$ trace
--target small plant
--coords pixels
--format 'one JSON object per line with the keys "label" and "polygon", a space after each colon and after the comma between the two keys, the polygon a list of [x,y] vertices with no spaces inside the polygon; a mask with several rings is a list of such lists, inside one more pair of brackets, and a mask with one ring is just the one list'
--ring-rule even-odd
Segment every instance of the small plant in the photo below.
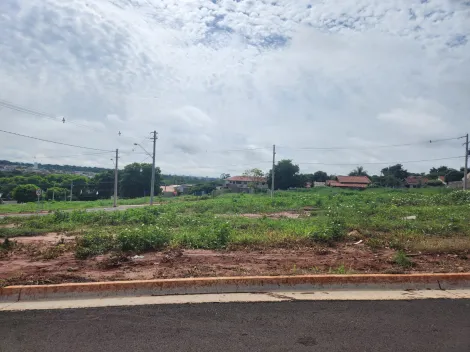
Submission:
{"label": "small plant", "polygon": [[397,252],[394,257],[394,262],[403,268],[409,268],[413,265],[412,261],[408,258],[405,252],[400,250],[400,251]]}
{"label": "small plant", "polygon": [[8,237],[6,237],[3,242],[3,243],[0,244],[0,249],[5,250],[9,250],[14,246],[14,242],[10,241]]}
{"label": "small plant", "polygon": [[336,268],[331,268],[329,269],[329,273],[334,274],[338,274],[343,275],[348,273],[348,271],[344,265],[345,264],[342,264]]}

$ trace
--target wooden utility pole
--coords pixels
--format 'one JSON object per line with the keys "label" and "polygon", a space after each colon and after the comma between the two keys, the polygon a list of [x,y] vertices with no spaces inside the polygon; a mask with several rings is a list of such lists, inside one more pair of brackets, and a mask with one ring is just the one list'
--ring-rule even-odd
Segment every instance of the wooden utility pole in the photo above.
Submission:
{"label": "wooden utility pole", "polygon": [[152,169],[151,186],[150,205],[153,205],[154,197],[155,176],[155,158],[156,148],[157,132],[155,131],[153,131],[153,138],[152,136],[153,142],[153,146],[152,165]]}
{"label": "wooden utility pole", "polygon": [[465,190],[469,189],[467,187],[468,179],[467,181],[468,173],[468,165],[469,147],[469,137],[468,132],[466,135],[465,150],[464,170],[464,176],[463,185],[463,189]]}
{"label": "wooden utility pole", "polygon": [[276,153],[275,149],[275,145],[273,145],[273,156],[272,169],[272,173],[271,178],[272,176],[271,189],[271,198],[273,198],[274,194],[274,187],[275,183],[274,179],[275,175],[275,157]]}
{"label": "wooden utility pole", "polygon": [[113,207],[117,207],[117,202],[118,184],[118,157],[119,159],[118,153],[118,149],[116,149],[115,166],[114,185],[114,196]]}

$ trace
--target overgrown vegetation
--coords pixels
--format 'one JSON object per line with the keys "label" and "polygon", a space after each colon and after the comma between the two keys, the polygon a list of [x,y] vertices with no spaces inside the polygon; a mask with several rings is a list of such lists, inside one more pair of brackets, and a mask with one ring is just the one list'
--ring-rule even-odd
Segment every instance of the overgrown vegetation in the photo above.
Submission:
{"label": "overgrown vegetation", "polygon": [[[109,252],[124,252],[139,253],[171,247],[217,249],[257,246],[285,246],[289,243],[322,243],[330,245],[350,237],[348,233],[356,232],[353,239],[363,239],[365,244],[376,249],[387,247],[399,250],[394,262],[403,267],[410,267],[404,251],[431,246],[429,239],[458,238],[464,251],[470,249],[470,192],[445,190],[433,188],[412,190],[394,190],[372,189],[361,192],[326,188],[320,188],[311,190],[278,192],[273,201],[268,195],[226,194],[215,198],[187,196],[171,199],[160,205],[113,212],[87,212],[83,210],[59,211],[46,216],[22,218],[5,218],[0,220],[0,237],[7,237],[55,232],[67,232],[82,231],[83,235],[76,236],[76,257],[84,258]],[[300,214],[298,218],[281,217],[275,218],[267,215],[282,211]],[[436,252],[440,242],[432,241],[432,252]],[[248,217],[253,214],[267,214],[260,218]],[[453,247],[453,251],[458,252],[460,248]]]}

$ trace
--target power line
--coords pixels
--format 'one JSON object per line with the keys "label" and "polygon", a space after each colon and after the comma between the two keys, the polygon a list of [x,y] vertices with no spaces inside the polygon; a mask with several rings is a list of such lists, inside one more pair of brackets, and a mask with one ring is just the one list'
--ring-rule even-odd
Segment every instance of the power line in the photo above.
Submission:
{"label": "power line", "polygon": [[92,150],[107,152],[111,152],[112,151],[101,149],[88,147],[75,145],[59,142],[43,139],[36,137],[29,136],[13,132],[6,131],[4,130],[0,130],[0,132],[1,132],[22,137],[28,138],[45,142],[52,143],[60,145],[68,146],[78,148]]}
{"label": "power line", "polygon": [[105,152],[89,153],[70,155],[51,156],[44,156],[36,157],[34,158],[41,159],[45,159],[62,158],[72,157],[83,156],[98,155],[102,155],[106,154],[111,153],[111,151],[107,151]]}
{"label": "power line", "polygon": [[0,99],[0,106],[2,106],[15,111],[20,112],[39,117],[45,118],[59,122],[64,123],[66,122],[77,126],[87,128],[97,132],[102,132],[93,128],[93,127],[71,121],[71,120],[62,116],[62,118],[46,113],[30,109],[4,100]]}
{"label": "power line", "polygon": [[374,146],[364,147],[303,147],[295,148],[284,146],[280,146],[280,148],[295,150],[366,150],[375,149],[400,147],[420,145],[425,144],[429,144],[447,141],[460,139],[465,137],[456,137],[441,139],[432,140],[412,143],[397,144],[385,145]]}
{"label": "power line", "polygon": [[294,164],[307,165],[307,164],[316,165],[340,166],[356,166],[361,165],[390,164],[390,165],[394,164],[398,164],[415,163],[420,162],[437,161],[444,160],[457,159],[461,159],[461,156],[457,156],[455,157],[440,158],[434,159],[424,159],[420,160],[404,161],[396,161],[380,162],[376,162],[342,163],[332,163],[310,162],[294,162]]}

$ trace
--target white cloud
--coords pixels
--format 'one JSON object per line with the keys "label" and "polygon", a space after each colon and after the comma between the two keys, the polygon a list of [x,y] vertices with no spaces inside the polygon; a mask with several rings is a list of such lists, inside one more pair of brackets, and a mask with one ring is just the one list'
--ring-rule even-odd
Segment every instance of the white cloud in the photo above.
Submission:
{"label": "white cloud", "polygon": [[[333,164],[428,159],[461,155],[460,141],[443,143],[439,148],[427,145],[383,150],[354,149],[369,146],[415,142],[462,135],[470,129],[469,111],[470,75],[470,6],[460,1],[431,0],[425,3],[417,0],[385,1],[295,1],[285,0],[253,1],[99,0],[87,2],[76,0],[2,0],[0,4],[0,98],[37,110],[46,111],[76,123],[60,123],[4,109],[0,113],[3,129],[74,144],[86,145],[101,149],[130,151],[135,143],[148,138],[150,131],[158,130],[158,162],[164,172],[218,175],[223,172],[239,173],[251,165],[268,170],[272,143],[279,146],[278,158],[291,158],[298,162],[319,162]],[[1,159],[30,161],[36,156],[79,154],[79,150],[2,134],[0,139]],[[56,159],[55,162],[110,166],[109,157],[98,155]],[[324,169],[332,173],[346,173],[352,166],[321,166],[301,164],[301,171]],[[347,146],[350,150],[319,151],[298,149],[304,147],[330,147]],[[122,164],[143,160],[145,155],[123,154]],[[417,171],[424,171],[435,163],[405,165]],[[263,150],[240,152],[222,151],[265,146]],[[458,167],[464,161],[450,160],[448,164]],[[383,165],[366,166],[372,173]]]}

